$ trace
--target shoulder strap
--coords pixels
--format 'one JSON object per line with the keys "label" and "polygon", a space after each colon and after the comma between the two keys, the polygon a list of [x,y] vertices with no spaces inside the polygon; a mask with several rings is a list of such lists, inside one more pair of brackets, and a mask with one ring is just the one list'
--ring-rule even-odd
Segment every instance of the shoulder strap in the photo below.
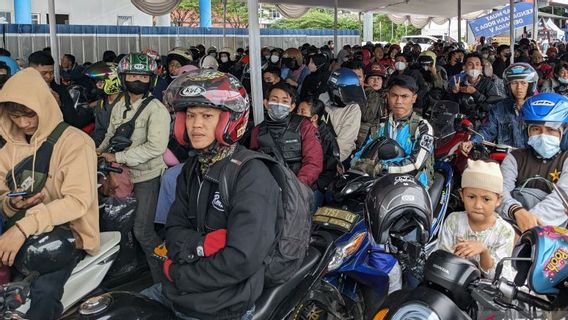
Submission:
{"label": "shoulder strap", "polygon": [[230,209],[230,194],[233,192],[237,178],[242,167],[249,161],[253,159],[258,159],[266,163],[279,163],[268,155],[243,148],[237,148],[231,157],[230,161],[226,165],[220,178],[219,189],[221,198],[224,208]]}
{"label": "shoulder strap", "polygon": [[145,108],[154,98],[153,96],[149,96],[143,101],[139,107],[136,112],[133,116],[128,122],[135,123],[136,120],[140,115]]}
{"label": "shoulder strap", "polygon": [[56,127],[50,134],[47,138],[46,142],[48,142],[53,145],[56,143],[61,136],[62,134],[69,125],[68,124],[64,122],[60,122]]}

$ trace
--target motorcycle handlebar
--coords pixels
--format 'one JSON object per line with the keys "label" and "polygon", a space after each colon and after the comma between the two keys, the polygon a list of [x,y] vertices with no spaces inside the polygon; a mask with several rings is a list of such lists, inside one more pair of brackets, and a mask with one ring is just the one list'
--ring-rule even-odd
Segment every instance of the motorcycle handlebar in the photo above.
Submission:
{"label": "motorcycle handlebar", "polygon": [[110,166],[108,166],[108,167],[104,169],[108,172],[112,172],[119,173],[119,174],[123,172],[123,169],[122,168],[118,168]]}
{"label": "motorcycle handlebar", "polygon": [[551,310],[551,306],[550,302],[522,291],[517,290],[515,297],[518,301],[529,304],[530,305],[542,310],[547,310],[547,311]]}

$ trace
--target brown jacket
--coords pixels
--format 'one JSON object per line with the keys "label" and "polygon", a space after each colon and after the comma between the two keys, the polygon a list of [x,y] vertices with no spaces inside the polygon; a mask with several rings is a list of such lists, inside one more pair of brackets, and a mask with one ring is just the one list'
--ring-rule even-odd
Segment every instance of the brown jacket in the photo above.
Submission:
{"label": "brown jacket", "polygon": [[[47,180],[44,190],[46,197],[44,202],[28,209],[25,216],[16,223],[27,236],[50,232],[55,226],[69,223],[77,242],[77,246],[90,254],[96,253],[100,245],[98,204],[96,185],[96,172],[97,160],[94,143],[87,134],[73,127],[68,127],[54,146]],[[0,202],[3,213],[7,216],[13,216],[16,212],[10,207],[7,195],[9,191],[5,179],[8,172],[19,162],[28,156],[33,155],[53,130],[63,119],[60,109],[48,86],[37,71],[30,67],[19,72],[8,81],[0,92],[0,102],[14,102],[24,105],[37,113],[39,120],[38,128],[28,143],[23,132],[9,119],[7,114],[0,106],[0,135],[6,139],[7,143],[0,151]]]}

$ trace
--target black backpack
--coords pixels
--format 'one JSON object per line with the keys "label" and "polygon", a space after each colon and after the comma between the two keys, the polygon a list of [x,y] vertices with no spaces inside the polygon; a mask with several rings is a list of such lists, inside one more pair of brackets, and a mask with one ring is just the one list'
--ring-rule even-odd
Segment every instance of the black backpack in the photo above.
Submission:
{"label": "black backpack", "polygon": [[278,207],[276,226],[276,240],[268,256],[265,260],[265,287],[275,286],[288,280],[300,267],[306,255],[310,241],[311,225],[311,209],[313,202],[313,192],[309,187],[299,181],[294,173],[285,165],[277,161],[268,155],[243,148],[237,148],[225,168],[221,177],[219,187],[221,199],[224,207],[230,209],[230,196],[235,186],[239,172],[243,165],[253,159],[261,160],[268,168],[281,189],[282,205]]}

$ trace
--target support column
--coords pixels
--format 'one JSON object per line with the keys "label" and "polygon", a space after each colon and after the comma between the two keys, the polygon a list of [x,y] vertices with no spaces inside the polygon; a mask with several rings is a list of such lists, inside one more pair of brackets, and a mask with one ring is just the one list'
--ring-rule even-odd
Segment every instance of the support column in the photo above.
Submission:
{"label": "support column", "polygon": [[369,41],[373,41],[373,13],[371,12],[367,12],[364,14],[363,21],[363,41],[365,42]]}
{"label": "support column", "polygon": [[458,33],[458,37],[457,42],[460,43],[462,42],[462,38],[461,40],[462,34],[462,30],[461,26],[462,18],[462,8],[461,3],[462,5],[462,0],[458,0],[458,4],[457,11],[458,9],[457,21]]}
{"label": "support column", "polygon": [[12,23],[21,24],[30,24],[32,23],[31,14],[31,0],[14,0],[15,21]]}
{"label": "support column", "polygon": [[532,39],[536,41],[538,37],[538,19],[539,9],[538,0],[534,0],[533,7],[533,13],[532,32]]}
{"label": "support column", "polygon": [[200,27],[204,27],[208,28],[211,27],[211,0],[199,0],[200,20]]}
{"label": "support column", "polygon": [[248,25],[249,38],[250,73],[251,83],[251,94],[252,106],[255,124],[256,125],[260,124],[264,119],[263,100],[261,65],[260,30],[258,12],[255,8],[258,8],[258,0],[247,0],[248,8],[252,8],[248,12],[249,27]]}
{"label": "support column", "polygon": [[514,0],[510,0],[510,13],[509,17],[510,23],[510,46],[511,56],[510,61],[511,59],[511,64],[514,63],[514,52],[515,48],[514,47],[515,41],[515,37],[514,16],[514,12],[515,4]]}
{"label": "support column", "polygon": [[334,56],[337,57],[338,49],[339,45],[338,40],[338,30],[337,32],[338,26],[338,0],[335,0],[334,3]]}
{"label": "support column", "polygon": [[56,29],[55,4],[55,0],[49,0],[48,5],[49,21],[50,39],[51,55],[55,61],[54,66],[54,78],[56,83],[58,84],[60,83],[59,62],[60,57],[59,52],[58,42]]}

